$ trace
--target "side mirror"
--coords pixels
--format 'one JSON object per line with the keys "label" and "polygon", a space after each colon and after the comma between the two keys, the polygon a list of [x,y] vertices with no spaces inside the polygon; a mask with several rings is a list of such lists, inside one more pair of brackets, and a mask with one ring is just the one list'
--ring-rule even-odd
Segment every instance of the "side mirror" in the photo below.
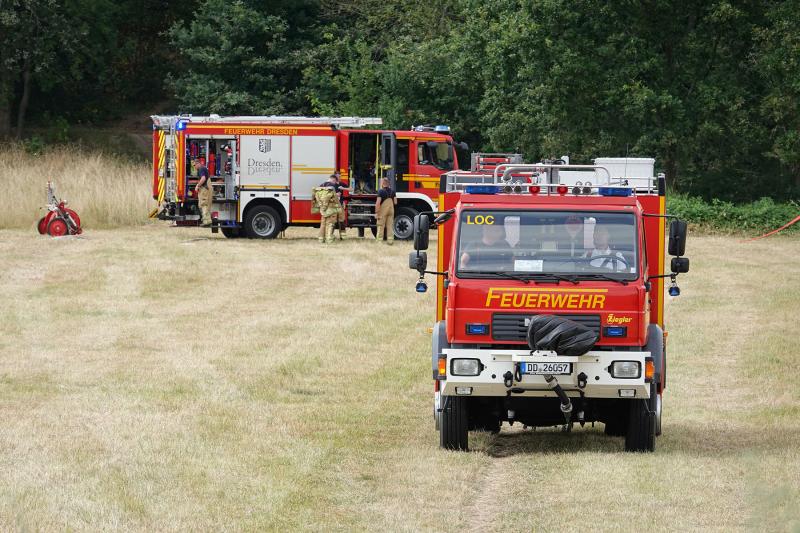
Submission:
{"label": "side mirror", "polygon": [[429,240],[430,220],[427,214],[417,214],[414,219],[413,228],[414,250],[427,250],[429,245]]}
{"label": "side mirror", "polygon": [[469,145],[465,142],[461,141],[463,142],[459,142],[457,145],[461,150],[465,151],[469,151]]}
{"label": "side mirror", "polygon": [[409,257],[409,269],[419,271],[421,274],[427,267],[427,254],[424,252],[410,252]]}
{"label": "side mirror", "polygon": [[687,223],[681,220],[673,220],[670,225],[669,232],[668,254],[674,256],[682,256],[685,252],[685,244],[687,233]]}
{"label": "side mirror", "polygon": [[674,274],[685,273],[689,272],[689,259],[684,257],[675,257],[671,259],[671,270]]}

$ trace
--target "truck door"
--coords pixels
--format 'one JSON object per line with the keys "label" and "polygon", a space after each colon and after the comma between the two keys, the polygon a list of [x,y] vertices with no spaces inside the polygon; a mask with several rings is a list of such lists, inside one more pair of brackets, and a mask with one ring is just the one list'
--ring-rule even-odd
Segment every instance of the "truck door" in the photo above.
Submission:
{"label": "truck door", "polygon": [[380,152],[381,161],[380,176],[388,179],[392,190],[396,190],[397,149],[397,144],[396,135],[392,132],[383,132],[381,135],[381,148]]}

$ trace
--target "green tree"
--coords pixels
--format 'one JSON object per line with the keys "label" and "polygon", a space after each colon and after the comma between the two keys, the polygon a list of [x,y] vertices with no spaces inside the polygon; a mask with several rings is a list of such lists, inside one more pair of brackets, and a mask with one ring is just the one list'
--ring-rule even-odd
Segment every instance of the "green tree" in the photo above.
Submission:
{"label": "green tree", "polygon": [[308,46],[308,28],[302,26],[316,6],[313,2],[268,3],[218,0],[205,0],[190,23],[173,25],[168,34],[181,60],[171,79],[171,85],[184,111],[206,113],[276,114],[304,110],[304,102],[299,85]]}
{"label": "green tree", "polygon": [[53,69],[58,52],[72,48],[80,36],[69,28],[62,4],[54,0],[3,0],[0,4],[0,137],[8,136],[11,131],[11,119],[15,97],[15,85],[21,85],[21,96],[17,106],[16,137],[20,138],[23,131],[32,88],[35,81],[42,83],[53,83],[60,75],[59,69]]}

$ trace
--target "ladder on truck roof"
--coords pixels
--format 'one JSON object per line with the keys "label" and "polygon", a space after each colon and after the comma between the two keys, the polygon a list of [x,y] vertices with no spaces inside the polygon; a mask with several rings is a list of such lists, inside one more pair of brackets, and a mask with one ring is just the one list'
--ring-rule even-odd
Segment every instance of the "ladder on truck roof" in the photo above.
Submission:
{"label": "ladder on truck roof", "polygon": [[207,116],[179,115],[154,115],[150,117],[156,126],[168,126],[183,120],[190,123],[223,124],[233,123],[238,124],[270,124],[293,125],[315,125],[319,124],[340,127],[356,128],[371,125],[382,125],[382,119],[377,117],[313,117],[291,116],[222,116],[214,114]]}
{"label": "ladder on truck roof", "polygon": [[[537,163],[533,164],[499,163],[494,168],[481,171],[451,171],[446,174],[446,192],[459,191],[481,190],[485,192],[491,190],[504,193],[519,193],[528,192],[546,195],[565,194],[561,191],[570,191],[574,194],[590,195],[595,194],[606,196],[625,196],[638,193],[652,194],[658,190],[658,183],[665,175],[660,173],[657,177],[613,177],[606,165],[588,165]],[[591,177],[593,181],[577,182],[568,186],[560,178],[560,173],[565,171],[583,175],[587,178]]]}

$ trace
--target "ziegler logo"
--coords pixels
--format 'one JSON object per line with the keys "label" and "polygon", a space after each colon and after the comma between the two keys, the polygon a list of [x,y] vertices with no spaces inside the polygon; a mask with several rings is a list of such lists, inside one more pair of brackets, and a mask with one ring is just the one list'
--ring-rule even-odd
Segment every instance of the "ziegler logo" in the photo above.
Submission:
{"label": "ziegler logo", "polygon": [[259,139],[259,144],[258,148],[260,152],[265,153],[266,153],[271,151],[271,139]]}
{"label": "ziegler logo", "polygon": [[616,316],[613,314],[609,314],[607,317],[607,324],[627,324],[633,321],[631,317],[620,316]]}
{"label": "ziegler logo", "polygon": [[552,309],[604,309],[607,289],[554,289],[532,288],[528,289],[506,288],[493,288],[489,289],[486,297],[485,308],[495,305],[501,308]]}

